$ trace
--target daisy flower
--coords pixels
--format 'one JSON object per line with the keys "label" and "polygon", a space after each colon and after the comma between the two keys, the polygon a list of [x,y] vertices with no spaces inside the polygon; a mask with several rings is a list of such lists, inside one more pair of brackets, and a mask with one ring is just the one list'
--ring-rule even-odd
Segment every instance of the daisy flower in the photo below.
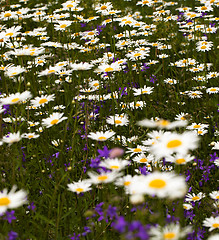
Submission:
{"label": "daisy flower", "polygon": [[82,180],[84,181],[75,182],[68,184],[67,183],[68,189],[69,191],[76,192],[78,194],[83,193],[81,192],[86,192],[91,190],[91,183],[86,180]]}
{"label": "daisy flower", "polygon": [[131,153],[130,157],[131,156],[132,156],[137,153],[143,153],[147,151],[148,151],[149,148],[141,145],[137,145],[137,146],[138,147],[134,148],[127,147],[128,151],[125,152],[127,153]]}
{"label": "daisy flower", "polygon": [[119,126],[127,126],[129,122],[128,117],[126,114],[121,115],[117,114],[114,116],[109,116],[106,120],[107,123],[112,125]]}
{"label": "daisy flower", "polygon": [[154,91],[151,91],[155,88],[153,87],[149,87],[145,86],[142,88],[138,88],[140,89],[133,88],[134,94],[133,92],[134,96],[136,96],[144,94],[150,94]]}
{"label": "daisy flower", "polygon": [[10,133],[2,138],[2,142],[8,143],[10,145],[21,140],[22,138],[20,134],[20,132],[16,132],[18,133]]}
{"label": "daisy flower", "polygon": [[105,141],[112,137],[114,134],[115,136],[115,132],[113,131],[105,131],[107,132],[100,131],[102,132],[98,132],[94,133],[94,132],[89,133],[88,138],[90,138],[97,141]]}
{"label": "daisy flower", "polygon": [[21,135],[21,137],[30,139],[37,138],[41,135],[33,133],[32,133],[25,133]]}
{"label": "daisy flower", "polygon": [[85,62],[83,63],[71,63],[69,66],[74,70],[78,70],[76,71],[83,70],[89,70],[95,65]]}
{"label": "daisy flower", "polygon": [[206,218],[203,222],[203,226],[205,227],[209,227],[209,231],[216,230],[214,229],[219,229],[219,216],[215,217],[211,216],[210,218]]}
{"label": "daisy flower", "polygon": [[186,127],[186,129],[191,130],[196,130],[208,128],[210,126],[208,124],[204,124],[198,123],[199,124],[195,123],[192,123],[192,125]]}
{"label": "daisy flower", "polygon": [[219,141],[215,142],[213,147],[212,150],[219,150]]}
{"label": "daisy flower", "polygon": [[181,154],[179,153],[174,156],[169,156],[165,158],[165,161],[174,163],[180,165],[184,165],[189,162],[193,160],[195,157],[188,154],[184,155],[186,154]]}
{"label": "daisy flower", "polygon": [[121,177],[121,173],[120,173],[117,171],[107,172],[101,171],[100,173],[92,172],[88,172],[88,174],[90,178],[91,179],[87,179],[93,184],[109,183],[114,181],[119,177]]}
{"label": "daisy flower", "polygon": [[173,172],[158,172],[156,171],[152,173],[145,176],[141,175],[135,178],[131,184],[128,187],[131,194],[147,194],[151,196],[155,195],[160,198],[164,198],[167,197],[172,199],[177,198],[183,197],[186,193],[187,188],[186,183],[184,177],[180,176],[176,176]]}
{"label": "daisy flower", "polygon": [[193,209],[193,208],[192,204],[183,204],[183,208],[186,210],[190,210]]}
{"label": "daisy flower", "polygon": [[181,134],[180,134],[173,132],[166,132],[159,138],[158,142],[150,147],[150,149],[151,153],[155,155],[158,158],[167,157],[174,153],[187,154],[188,151],[196,149],[198,146],[198,136],[191,132],[185,132]]}
{"label": "daisy flower", "polygon": [[212,88],[207,88],[206,91],[208,94],[214,94],[219,92],[219,87],[210,87]]}
{"label": "daisy flower", "polygon": [[31,100],[30,102],[33,107],[36,107],[43,106],[49,102],[50,101],[54,101],[55,97],[55,94],[51,94],[53,95],[42,95],[39,97],[37,97]]}
{"label": "daisy flower", "polygon": [[140,154],[136,156],[132,159],[134,162],[147,164],[153,161],[154,161],[154,156],[151,154],[150,153],[147,157],[143,152],[142,154]]}
{"label": "daisy flower", "polygon": [[159,226],[159,225],[156,227],[152,227],[150,230],[149,234],[151,235],[150,240],[177,240],[183,238],[189,233],[190,233],[192,229],[191,228],[190,226],[184,227],[186,228],[181,229],[180,225],[176,223],[177,224],[172,223],[164,227]]}
{"label": "daisy flower", "polygon": [[100,65],[98,67],[95,71],[96,72],[103,72],[107,73],[110,72],[119,71],[121,70],[121,66],[116,62],[115,62],[111,64],[107,64],[103,63]]}
{"label": "daisy flower", "polygon": [[10,66],[6,67],[6,68],[5,72],[4,72],[6,76],[11,77],[17,76],[18,75],[24,72],[26,72],[26,69],[18,65],[19,66]]}
{"label": "daisy flower", "polygon": [[189,201],[189,202],[193,201],[194,202],[199,201],[206,196],[205,195],[205,194],[201,192],[200,192],[197,194],[191,193],[193,194],[188,193],[185,197],[185,201]]}
{"label": "daisy flower", "polygon": [[52,127],[52,126],[57,124],[68,118],[66,117],[61,117],[65,114],[64,113],[60,113],[56,112],[52,114],[47,118],[42,120],[42,125],[47,128]]}
{"label": "daisy flower", "polygon": [[153,120],[146,119],[142,120],[136,123],[139,125],[143,127],[150,127],[152,128],[157,127],[162,129],[163,128],[169,129],[173,129],[177,127],[183,127],[187,125],[187,121],[183,120],[185,121],[177,121],[171,122],[167,120],[161,119],[155,120],[155,121]]}
{"label": "daisy flower", "polygon": [[217,200],[219,200],[219,191],[214,191],[210,193],[209,194],[209,195],[212,199]]}
{"label": "daisy flower", "polygon": [[211,236],[207,239],[210,240],[218,240],[219,238],[219,234],[215,234]]}
{"label": "daisy flower", "polygon": [[112,159],[108,158],[109,159],[106,159],[99,164],[100,167],[104,167],[114,171],[119,171],[123,169],[128,165],[129,165],[129,161],[125,160],[123,160],[116,158]]}
{"label": "daisy flower", "polygon": [[20,190],[16,192],[17,187],[15,186],[14,185],[9,193],[7,189],[5,189],[0,192],[0,215],[4,214],[7,210],[7,209],[11,209],[16,208],[22,206],[22,205],[27,203],[27,192],[23,190]]}

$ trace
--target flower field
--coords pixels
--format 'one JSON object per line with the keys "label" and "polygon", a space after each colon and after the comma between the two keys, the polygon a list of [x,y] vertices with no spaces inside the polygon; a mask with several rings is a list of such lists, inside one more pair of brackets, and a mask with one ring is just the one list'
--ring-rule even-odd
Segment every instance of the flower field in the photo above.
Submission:
{"label": "flower field", "polygon": [[219,84],[218,59],[219,49],[217,32],[218,26],[219,0],[188,0],[168,1],[158,0],[116,0],[109,1],[93,0],[76,0],[72,1],[56,0],[1,0],[0,5],[0,185],[0,240],[155,240],[219,240],[219,156],[218,102]]}

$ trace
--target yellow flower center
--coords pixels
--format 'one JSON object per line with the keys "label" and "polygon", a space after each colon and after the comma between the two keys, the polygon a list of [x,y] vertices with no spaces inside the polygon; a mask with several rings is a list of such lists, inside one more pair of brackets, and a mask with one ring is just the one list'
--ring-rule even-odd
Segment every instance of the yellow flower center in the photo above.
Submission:
{"label": "yellow flower center", "polygon": [[18,101],[19,101],[20,98],[15,98],[10,101],[14,103]]}
{"label": "yellow flower center", "polygon": [[63,24],[59,27],[61,28],[65,28],[67,25],[68,24]]}
{"label": "yellow flower center", "polygon": [[131,24],[133,22],[131,21],[126,21],[125,24]]}
{"label": "yellow flower center", "polygon": [[110,166],[110,169],[119,169],[119,166],[113,165],[114,166]]}
{"label": "yellow flower center", "polygon": [[48,73],[54,73],[56,71],[54,70],[49,70]]}
{"label": "yellow flower center", "polygon": [[196,196],[191,199],[194,201],[201,199],[197,196]]}
{"label": "yellow flower center", "polygon": [[4,36],[13,36],[13,33],[8,33]]}
{"label": "yellow flower center", "polygon": [[44,61],[43,60],[39,60],[38,63],[43,63]]}
{"label": "yellow flower center", "polygon": [[201,7],[201,10],[207,10],[207,8],[208,7],[205,6]]}
{"label": "yellow flower center", "polygon": [[143,151],[139,148],[137,148],[132,151],[136,152],[140,152]]}
{"label": "yellow flower center", "polygon": [[5,206],[9,205],[11,201],[10,202],[9,198],[5,197],[1,198],[0,199],[0,206]]}
{"label": "yellow flower center", "polygon": [[141,94],[147,93],[149,92],[145,90],[141,92],[143,93]]}
{"label": "yellow flower center", "polygon": [[147,162],[147,159],[145,158],[143,158],[139,160],[142,164],[143,163]]}
{"label": "yellow flower center", "polygon": [[145,4],[150,2],[146,0],[141,3]]}
{"label": "yellow flower center", "polygon": [[28,135],[28,138],[33,138],[33,135]]}
{"label": "yellow flower center", "polygon": [[202,46],[201,49],[206,49],[207,47],[206,46]]}
{"label": "yellow flower center", "polygon": [[212,224],[212,227],[217,228],[219,228],[219,223],[216,223]]}
{"label": "yellow flower center", "polygon": [[69,4],[65,7],[70,8],[75,7],[71,4]]}
{"label": "yellow flower center", "polygon": [[103,5],[103,7],[102,5],[100,9],[103,10],[107,9],[107,6]]}
{"label": "yellow flower center", "polygon": [[194,125],[193,128],[200,128],[202,126],[200,125]]}
{"label": "yellow flower center", "polygon": [[103,136],[102,136],[97,139],[101,140],[106,140],[107,138]]}
{"label": "yellow flower center", "polygon": [[166,182],[164,180],[160,179],[156,179],[152,180],[149,184],[149,187],[159,189],[164,188],[166,186]]}
{"label": "yellow flower center", "polygon": [[176,235],[174,232],[169,232],[164,234],[164,239],[170,240],[168,239],[174,239]]}
{"label": "yellow flower center", "polygon": [[40,104],[46,103],[48,100],[44,98],[40,100],[39,103]]}
{"label": "yellow flower center", "polygon": [[51,123],[52,125],[57,124],[59,120],[57,119],[55,119],[51,121]]}
{"label": "yellow flower center", "polygon": [[191,18],[196,16],[196,14],[191,14],[190,16]]}
{"label": "yellow flower center", "polygon": [[216,199],[219,199],[219,196],[216,196]]}
{"label": "yellow flower center", "polygon": [[133,57],[138,57],[142,55],[141,53],[137,53],[133,55],[135,56]]}
{"label": "yellow flower center", "polygon": [[160,120],[159,122],[158,120],[158,125],[164,126],[168,126],[170,122],[166,120]]}
{"label": "yellow flower center", "polygon": [[11,15],[11,13],[7,13],[3,16],[6,17],[10,17]]}
{"label": "yellow flower center", "polygon": [[93,86],[95,86],[95,87],[99,86],[99,83],[94,83]]}
{"label": "yellow flower center", "polygon": [[101,175],[103,176],[99,176],[98,179],[100,181],[104,181],[108,179],[108,176],[106,175]]}
{"label": "yellow flower center", "polygon": [[18,72],[13,72],[12,75],[16,75],[17,73]]}
{"label": "yellow flower center", "polygon": [[82,188],[77,188],[76,191],[79,192],[83,192],[85,190]]}
{"label": "yellow flower center", "polygon": [[179,158],[181,159],[177,159],[176,162],[177,164],[181,164],[186,162],[184,158]]}
{"label": "yellow flower center", "polygon": [[88,35],[94,35],[94,32],[89,32]]}
{"label": "yellow flower center", "polygon": [[175,148],[180,146],[181,144],[182,146],[182,142],[179,140],[172,140],[167,143],[167,148]]}
{"label": "yellow flower center", "polygon": [[212,88],[212,89],[209,90],[213,92],[216,91],[216,88]]}
{"label": "yellow flower center", "polygon": [[123,122],[119,120],[115,120],[116,125],[117,124],[121,124]]}
{"label": "yellow flower center", "polygon": [[113,71],[113,68],[109,67],[105,69],[105,72],[108,72]]}
{"label": "yellow flower center", "polygon": [[124,186],[129,186],[131,182],[129,181],[125,181],[124,184]]}
{"label": "yellow flower center", "polygon": [[41,15],[41,12],[37,12],[36,15]]}

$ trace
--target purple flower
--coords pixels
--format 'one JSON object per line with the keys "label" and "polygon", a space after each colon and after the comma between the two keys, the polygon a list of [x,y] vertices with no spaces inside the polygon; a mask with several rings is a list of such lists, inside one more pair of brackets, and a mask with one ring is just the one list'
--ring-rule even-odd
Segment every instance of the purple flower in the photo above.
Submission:
{"label": "purple flower", "polygon": [[35,211],[36,205],[35,207],[34,202],[31,202],[29,206],[27,208],[32,211]]}
{"label": "purple flower", "polygon": [[5,217],[2,219],[9,221],[7,222],[11,224],[12,222],[12,220],[16,220],[16,217],[14,215],[15,211],[14,210],[10,211],[12,212],[8,211],[5,213]]}
{"label": "purple flower", "polygon": [[106,147],[108,146],[104,146],[103,150],[99,149],[97,150],[99,154],[98,157],[103,157],[108,158],[109,156],[110,150]]}
{"label": "purple flower", "polygon": [[126,229],[127,226],[127,222],[126,222],[124,217],[122,216],[120,216],[120,218],[119,216],[115,222],[112,222],[111,226],[116,230],[121,233],[124,233]]}
{"label": "purple flower", "polygon": [[16,240],[18,236],[18,234],[16,232],[12,231],[11,230],[8,234],[8,240]]}

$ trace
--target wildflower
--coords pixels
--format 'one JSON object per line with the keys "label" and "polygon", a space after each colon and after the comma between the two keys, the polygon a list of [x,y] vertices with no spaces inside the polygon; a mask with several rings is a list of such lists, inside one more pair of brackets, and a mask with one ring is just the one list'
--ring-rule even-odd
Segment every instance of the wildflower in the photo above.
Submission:
{"label": "wildflower", "polygon": [[55,94],[51,94],[53,95],[42,95],[39,97],[37,97],[33,99],[30,101],[32,106],[35,107],[43,106],[49,102],[50,101],[54,101],[55,98]]}
{"label": "wildflower", "polygon": [[150,236],[151,234],[150,240],[177,240],[183,238],[190,232],[191,232],[191,228],[190,226],[184,227],[186,228],[181,229],[178,223],[176,224],[172,223],[164,227],[159,226],[155,227],[152,227],[150,230]]}
{"label": "wildflower", "polygon": [[17,76],[18,75],[26,71],[26,69],[18,65],[19,66],[7,66],[5,72],[4,72],[6,76],[11,77]]}
{"label": "wildflower", "polygon": [[219,229],[219,216],[215,217],[210,216],[212,217],[208,218],[206,218],[203,222],[203,226],[208,227],[209,227],[209,231],[211,231],[215,229]]}
{"label": "wildflower", "polygon": [[142,95],[143,93],[143,95],[146,94],[150,94],[154,91],[151,91],[155,88],[153,87],[149,87],[145,86],[142,88],[138,88],[140,89],[133,88],[134,92],[134,94],[133,92],[134,96]]}
{"label": "wildflower", "polygon": [[100,131],[102,132],[98,132],[94,133],[94,132],[89,133],[89,135],[87,137],[97,141],[105,141],[110,138],[114,135],[115,135],[115,132],[113,131],[105,131],[107,132]]}
{"label": "wildflower", "polygon": [[9,193],[7,189],[5,189],[1,192],[0,193],[0,215],[5,213],[7,210],[8,209],[16,208],[21,206],[27,202],[26,197],[27,199],[27,195],[26,191],[22,190],[20,190],[16,192],[17,187],[15,186],[14,185]]}
{"label": "wildflower", "polygon": [[65,114],[64,113],[60,113],[56,112],[52,114],[47,118],[42,120],[42,125],[48,128],[53,126],[67,119],[67,117],[61,117]]}
{"label": "wildflower", "polygon": [[160,198],[163,198],[167,197],[172,199],[177,198],[184,197],[184,196],[186,192],[187,188],[185,180],[182,176],[176,176],[174,173],[170,172],[157,172],[157,171],[143,176],[139,176],[134,179],[128,187],[131,194],[147,194],[153,196],[155,195]]}
{"label": "wildflower", "polygon": [[144,153],[142,153],[136,156],[132,159],[134,162],[147,164],[153,161],[154,161],[154,156],[151,154],[150,153],[147,157]]}
{"label": "wildflower", "polygon": [[109,169],[113,171],[119,171],[123,169],[128,165],[129,165],[129,161],[125,160],[117,159],[119,158],[115,158],[111,159],[109,158],[107,159],[106,159],[99,164],[100,167],[104,167]]}
{"label": "wildflower", "polygon": [[219,92],[219,87],[210,87],[212,88],[208,88],[206,89],[206,93],[210,94],[214,94]]}
{"label": "wildflower", "polygon": [[211,235],[208,239],[209,240],[218,240],[219,238],[219,234],[213,234],[215,235]]}
{"label": "wildflower", "polygon": [[82,180],[84,181],[74,182],[73,183],[66,185],[68,186],[68,190],[72,191],[73,192],[77,192],[75,193],[79,194],[83,192],[86,192],[91,190],[91,183],[86,180]]}
{"label": "wildflower", "polygon": [[33,133],[32,133],[25,133],[21,135],[21,137],[30,139],[37,138],[41,135]]}
{"label": "wildflower", "polygon": [[138,144],[136,148],[133,148],[127,147],[128,151],[125,152],[127,153],[131,153],[131,156],[135,154],[143,153],[147,151],[148,151],[148,147],[143,146],[139,145]]}
{"label": "wildflower", "polygon": [[18,133],[10,133],[2,138],[2,142],[8,143],[10,145],[16,142],[19,142],[22,138],[20,134],[20,132],[16,132]]}
{"label": "wildflower", "polygon": [[129,122],[128,118],[126,114],[122,114],[122,115],[117,114],[114,116],[109,116],[106,120],[107,123],[112,125],[119,126],[127,126]]}
{"label": "wildflower", "polygon": [[206,196],[205,195],[205,194],[201,192],[200,192],[197,194],[191,193],[193,194],[188,193],[185,197],[185,201],[190,201],[188,202],[193,201],[194,202],[199,201]]}
{"label": "wildflower", "polygon": [[217,200],[219,200],[219,191],[211,191],[213,192],[209,193],[209,195],[212,199]]}
{"label": "wildflower", "polygon": [[151,153],[155,155],[158,158],[166,157],[174,153],[187,154],[188,151],[196,149],[198,145],[198,138],[194,133],[190,132],[185,132],[181,134],[176,133],[166,132],[159,138],[157,143],[151,146],[150,149]]}
{"label": "wildflower", "polygon": [[195,157],[188,154],[181,154],[179,153],[174,156],[169,156],[165,158],[165,161],[174,163],[180,165],[184,165],[189,162],[193,160],[194,160]]}
{"label": "wildflower", "polygon": [[157,127],[162,129],[163,128],[169,129],[173,129],[177,127],[182,127],[187,125],[187,121],[183,120],[185,121],[177,121],[171,122],[167,120],[161,119],[155,120],[157,121],[147,119],[143,119],[145,120],[142,120],[136,123],[139,125],[145,127]]}
{"label": "wildflower", "polygon": [[93,172],[88,172],[89,177],[90,177],[89,181],[94,184],[109,183],[115,181],[118,177],[122,176],[120,175],[122,174],[116,171],[108,172],[102,172],[104,171],[100,172],[100,174]]}

